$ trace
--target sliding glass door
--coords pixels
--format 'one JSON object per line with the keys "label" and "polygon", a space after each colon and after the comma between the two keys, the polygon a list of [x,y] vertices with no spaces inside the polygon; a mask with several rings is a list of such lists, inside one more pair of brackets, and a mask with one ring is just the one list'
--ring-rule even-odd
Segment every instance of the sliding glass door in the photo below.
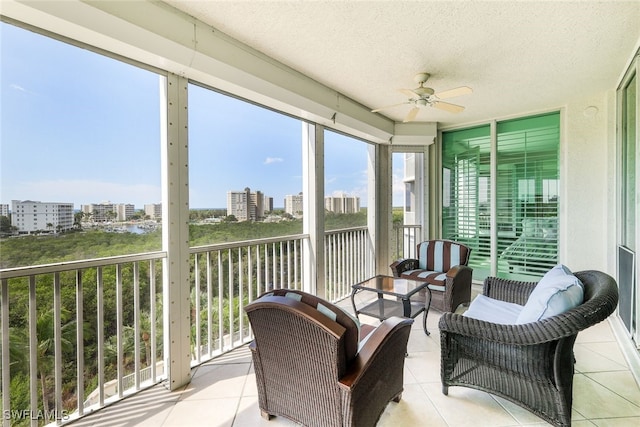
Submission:
{"label": "sliding glass door", "polygon": [[497,270],[498,276],[528,280],[534,277],[540,277],[557,263],[558,242],[559,146],[559,113],[501,122],[497,124],[496,226],[496,234],[498,259]]}
{"label": "sliding glass door", "polygon": [[638,80],[637,76],[638,60],[636,60],[628,70],[618,90],[618,140],[619,192],[620,196],[618,205],[620,222],[618,240],[617,278],[619,286],[619,315],[636,345],[640,348],[640,335],[638,321],[640,317],[640,296],[638,292],[638,273],[637,250],[639,240],[637,224],[639,219],[637,210],[638,172],[639,165],[636,159],[638,151],[638,103]]}
{"label": "sliding glass door", "polygon": [[454,240],[472,247],[472,254],[469,265],[474,269],[474,279],[480,280],[489,275],[491,271],[491,259],[490,254],[491,232],[490,173],[491,141],[489,125],[443,133],[442,166],[442,238]]}
{"label": "sliding glass door", "polygon": [[558,245],[559,143],[559,113],[543,115],[499,122],[493,127],[488,125],[467,129],[444,132],[442,138],[442,237],[468,244],[472,249],[470,265],[474,270],[474,280],[481,280],[490,275],[525,280],[537,279],[557,262]]}

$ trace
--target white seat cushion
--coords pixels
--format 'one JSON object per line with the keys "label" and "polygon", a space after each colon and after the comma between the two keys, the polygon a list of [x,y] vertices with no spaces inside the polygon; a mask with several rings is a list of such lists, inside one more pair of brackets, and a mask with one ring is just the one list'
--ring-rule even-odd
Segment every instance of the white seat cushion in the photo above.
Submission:
{"label": "white seat cushion", "polygon": [[523,309],[523,306],[517,304],[494,299],[480,294],[472,301],[467,311],[462,315],[472,318],[498,324],[514,324]]}

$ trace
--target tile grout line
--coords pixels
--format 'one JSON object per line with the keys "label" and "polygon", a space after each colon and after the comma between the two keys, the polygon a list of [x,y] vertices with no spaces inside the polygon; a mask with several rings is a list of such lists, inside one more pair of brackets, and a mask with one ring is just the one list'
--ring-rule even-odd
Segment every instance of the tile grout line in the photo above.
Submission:
{"label": "tile grout line", "polygon": [[244,398],[247,385],[248,378],[252,368],[253,364],[252,358],[248,364],[247,372],[244,375],[244,379],[242,387],[239,398],[237,402],[233,417],[231,424],[231,427],[235,425],[238,413],[240,411],[240,407],[241,403]]}
{"label": "tile grout line", "polygon": [[[592,381],[610,392],[615,395],[636,407],[640,409],[640,405],[637,403],[628,399],[628,398],[613,390],[609,387],[594,378],[587,373],[580,374],[583,375],[591,381]],[[606,371],[592,372],[596,373],[617,372],[615,373],[624,372],[630,372],[628,370],[624,371]]]}

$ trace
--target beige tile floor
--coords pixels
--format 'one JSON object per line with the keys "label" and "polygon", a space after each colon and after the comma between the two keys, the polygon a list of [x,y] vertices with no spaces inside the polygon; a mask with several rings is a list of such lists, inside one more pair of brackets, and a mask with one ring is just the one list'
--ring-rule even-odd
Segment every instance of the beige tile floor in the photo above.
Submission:
{"label": "beige tile floor", "polygon": [[[260,417],[257,401],[257,393],[249,349],[245,346],[194,369],[192,382],[181,390],[169,393],[161,383],[75,422],[72,426],[181,426],[225,426],[242,427],[265,426],[296,426],[292,421],[279,417],[266,421]],[[378,423],[378,427],[441,426],[457,427],[524,426],[545,426],[549,424],[529,412],[507,401],[484,392],[458,387],[450,387],[448,396],[442,395],[439,374],[439,338],[437,323],[440,313],[433,310],[427,318],[431,336],[426,336],[422,329],[422,315],[417,317],[412,329],[408,345],[408,356],[405,360],[404,391],[400,403],[390,402]],[[605,321],[580,333],[575,344],[576,372],[574,379],[573,427],[589,426],[612,427],[640,426],[640,391],[615,340],[609,322]],[[365,322],[378,322],[374,319],[360,318]]]}

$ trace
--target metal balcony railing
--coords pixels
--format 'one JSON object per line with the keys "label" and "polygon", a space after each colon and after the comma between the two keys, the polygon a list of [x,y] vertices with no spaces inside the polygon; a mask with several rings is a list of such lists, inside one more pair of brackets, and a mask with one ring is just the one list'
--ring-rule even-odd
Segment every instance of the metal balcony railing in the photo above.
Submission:
{"label": "metal balcony railing", "polygon": [[[130,392],[139,390],[146,385],[139,375],[143,368],[150,367],[147,384],[154,384],[160,380],[160,375],[156,372],[157,360],[162,360],[162,320],[157,304],[162,301],[162,263],[167,254],[163,252],[147,253],[0,270],[1,299],[2,365],[2,403],[4,424],[8,425],[14,418],[20,424],[38,425],[44,422],[62,422],[72,416],[82,416],[89,406],[85,402],[89,394],[97,407],[101,407],[110,401],[120,399]],[[29,408],[11,407],[11,379],[19,376],[29,387]],[[133,375],[133,388],[125,391],[124,378]],[[110,388],[114,390],[113,398],[104,391]]]}
{"label": "metal balcony railing", "polygon": [[244,312],[244,307],[264,292],[274,289],[302,289],[303,267],[303,244],[308,237],[304,235],[291,236],[195,247],[190,249],[192,268],[191,304],[192,308],[191,324],[192,338],[192,364],[196,365],[233,349],[250,341],[251,337],[248,321]]}
{"label": "metal balcony railing", "polygon": [[358,227],[345,229],[334,230],[325,232],[325,282],[327,299],[335,302],[347,297],[351,294],[351,285],[362,281],[372,276],[374,271],[373,250],[367,227]]}
{"label": "metal balcony railing", "polygon": [[[146,253],[0,270],[0,317],[2,372],[2,412],[4,426],[20,418],[20,425],[39,425],[50,422],[65,423],[165,379],[163,339],[163,264],[166,259],[166,252]],[[302,289],[305,266],[303,252],[308,239],[307,234],[189,248],[191,275],[191,364],[195,366],[247,343],[252,338],[244,307],[264,292],[274,288]],[[370,277],[373,270],[373,253],[367,227],[328,231],[325,236],[325,263],[327,300],[337,301],[350,295],[352,284]],[[29,408],[12,406],[12,381],[19,375],[29,386]]]}
{"label": "metal balcony railing", "polygon": [[422,227],[419,225],[404,225],[394,224],[392,236],[393,243],[392,248],[392,261],[402,258],[416,258],[416,246],[421,240],[421,233]]}

